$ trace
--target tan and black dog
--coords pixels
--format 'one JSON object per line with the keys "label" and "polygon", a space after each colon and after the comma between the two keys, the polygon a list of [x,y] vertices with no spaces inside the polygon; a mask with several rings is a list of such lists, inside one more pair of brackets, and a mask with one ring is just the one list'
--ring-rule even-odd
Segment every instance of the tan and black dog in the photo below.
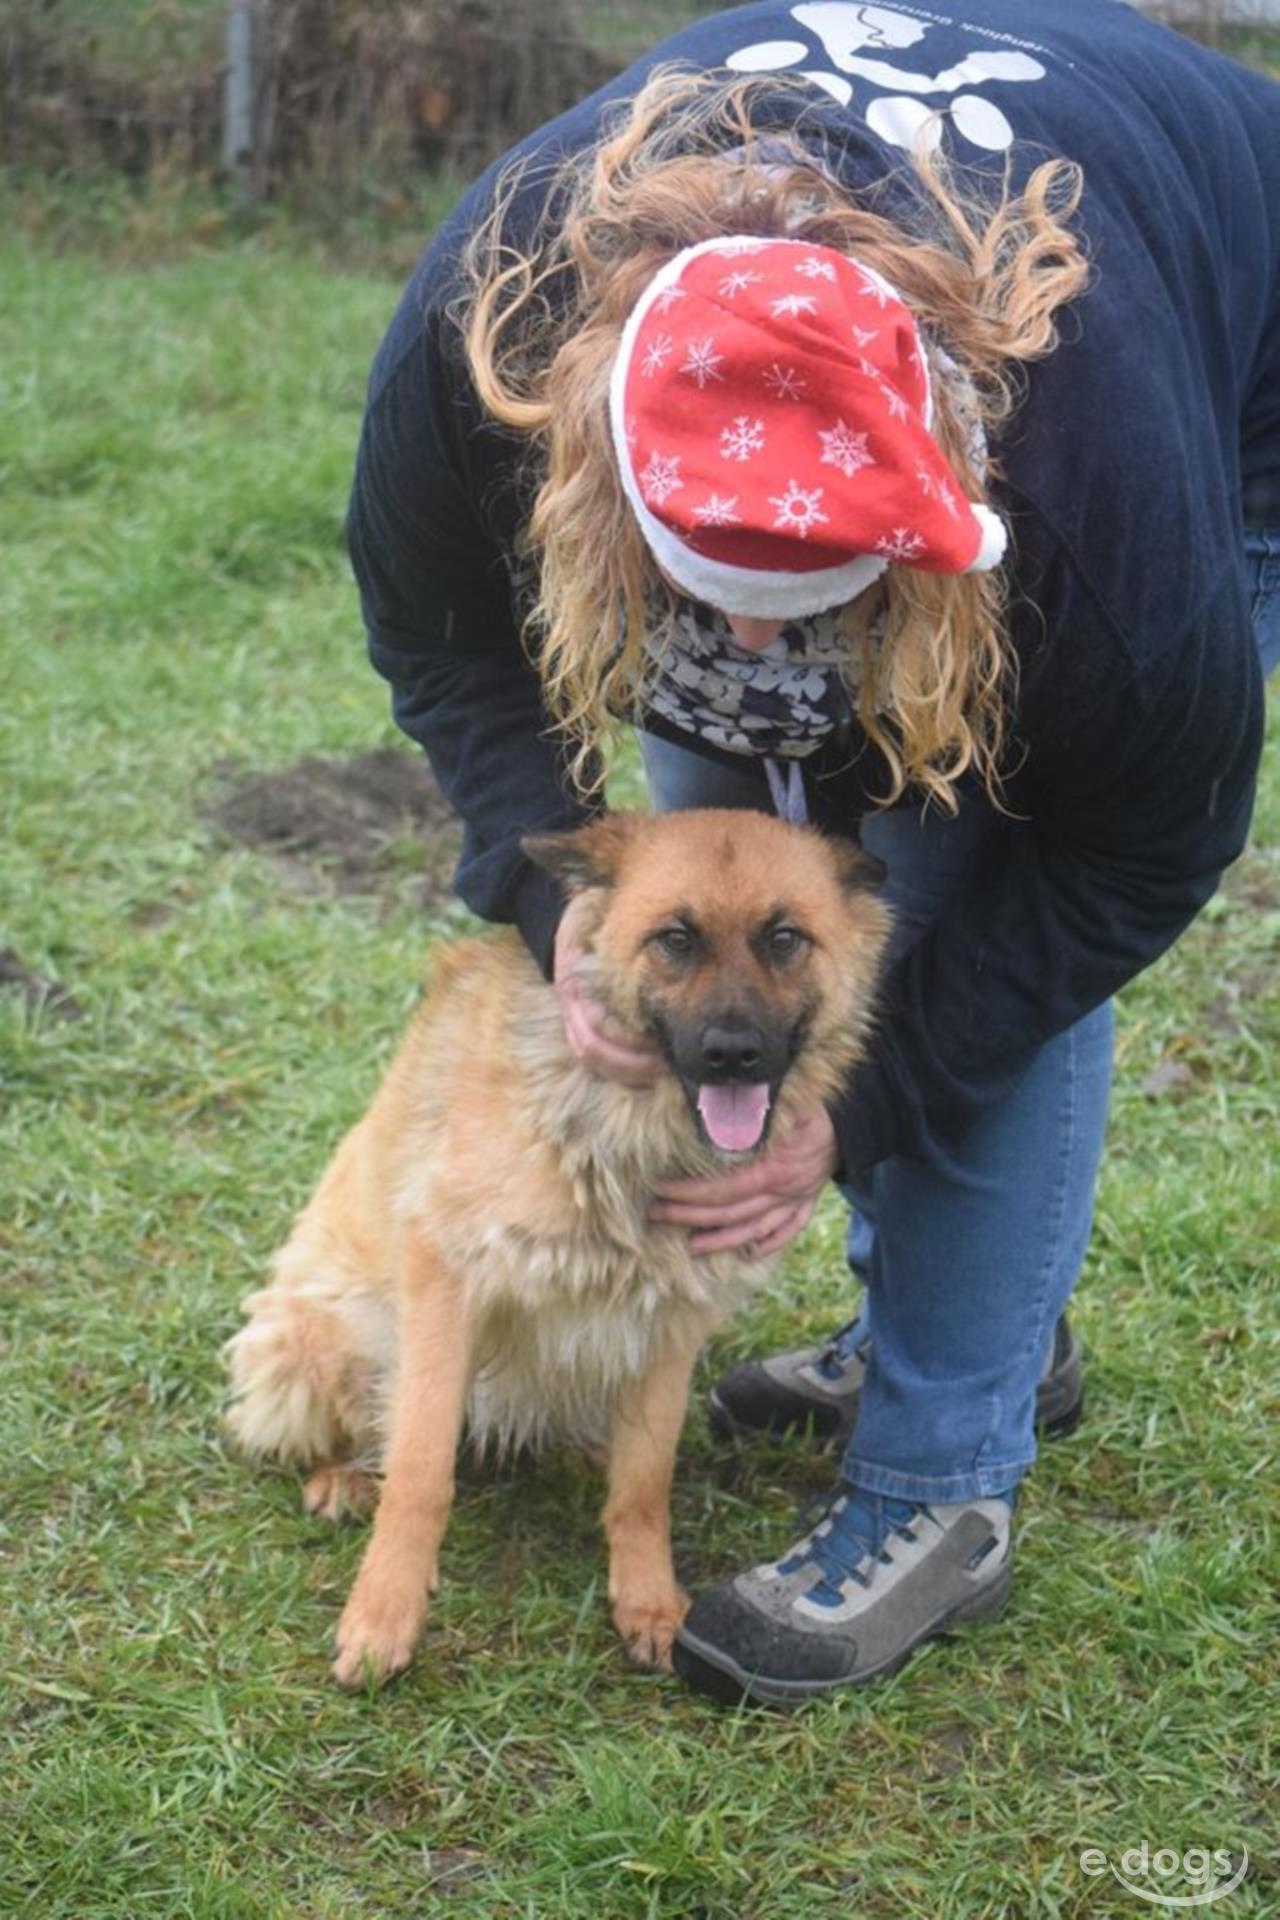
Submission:
{"label": "tan and black dog", "polygon": [[647,1219],[655,1185],[744,1162],[806,1106],[833,1097],[857,1060],[866,1033],[889,917],[874,895],[875,865],[855,847],[753,812],[695,811],[656,817],[616,814],[578,832],[528,842],[529,853],[568,890],[593,989],[620,1024],[655,1041],[670,1068],[652,1088],[636,1090],[593,1076],[569,1051],[559,1001],[513,933],[466,941],[438,955],[430,989],[367,1114],[343,1141],[229,1349],[234,1394],[229,1426],[245,1450],[309,1467],[307,1509],[332,1518],[377,1503],[373,1534],[338,1629],[334,1678],[348,1686],[406,1666],[423,1626],[452,1499],[459,1437],[503,1448],[563,1438],[607,1456],[609,1589],[616,1626],[635,1661],[665,1666],[686,1605],[671,1566],[668,1488],[694,1360],[709,1332],[772,1263],[739,1252],[692,1256],[684,1230]]}

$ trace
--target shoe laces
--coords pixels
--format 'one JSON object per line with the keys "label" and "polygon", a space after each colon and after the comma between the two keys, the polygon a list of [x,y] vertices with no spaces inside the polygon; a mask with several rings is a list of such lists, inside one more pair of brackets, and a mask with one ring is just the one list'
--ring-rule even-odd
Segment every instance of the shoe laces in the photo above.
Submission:
{"label": "shoe laces", "polygon": [[846,1483],[830,1498],[824,1519],[776,1566],[780,1574],[787,1575],[816,1564],[823,1578],[810,1597],[838,1599],[841,1584],[851,1578],[864,1588],[870,1585],[878,1564],[893,1564],[888,1544],[894,1536],[913,1542],[916,1536],[913,1524],[919,1515],[928,1513],[927,1505],[872,1493]]}
{"label": "shoe laces", "polygon": [[841,1378],[855,1357],[865,1360],[869,1341],[862,1331],[861,1314],[836,1331],[822,1348],[815,1364],[817,1369],[825,1378],[833,1380]]}

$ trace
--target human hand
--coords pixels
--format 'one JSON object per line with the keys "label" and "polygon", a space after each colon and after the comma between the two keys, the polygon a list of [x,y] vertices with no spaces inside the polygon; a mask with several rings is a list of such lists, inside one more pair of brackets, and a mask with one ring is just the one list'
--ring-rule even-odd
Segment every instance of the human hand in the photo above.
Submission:
{"label": "human hand", "polygon": [[834,1125],[825,1107],[817,1105],[802,1110],[787,1133],[771,1142],[757,1159],[723,1175],[671,1182],[658,1189],[650,1215],[652,1221],[688,1227],[690,1252],[703,1254],[742,1248],[761,1258],[774,1253],[799,1234],[811,1216],[820,1192],[840,1164]]}
{"label": "human hand", "polygon": [[553,959],[553,984],[560,1001],[566,1036],[573,1054],[597,1076],[637,1089],[653,1085],[665,1068],[660,1052],[637,1038],[609,1017],[598,1000],[593,997],[583,973],[584,950],[580,930],[579,899],[572,900],[557,929]]}

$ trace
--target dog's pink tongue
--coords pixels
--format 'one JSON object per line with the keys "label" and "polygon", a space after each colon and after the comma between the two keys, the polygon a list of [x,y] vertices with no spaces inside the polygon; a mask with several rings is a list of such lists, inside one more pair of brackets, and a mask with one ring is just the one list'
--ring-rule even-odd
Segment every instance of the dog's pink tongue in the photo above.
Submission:
{"label": "dog's pink tongue", "polygon": [[739,1152],[749,1150],[757,1144],[762,1135],[769,1106],[769,1089],[766,1083],[759,1084],[701,1085],[698,1094],[698,1109],[711,1140],[721,1150]]}

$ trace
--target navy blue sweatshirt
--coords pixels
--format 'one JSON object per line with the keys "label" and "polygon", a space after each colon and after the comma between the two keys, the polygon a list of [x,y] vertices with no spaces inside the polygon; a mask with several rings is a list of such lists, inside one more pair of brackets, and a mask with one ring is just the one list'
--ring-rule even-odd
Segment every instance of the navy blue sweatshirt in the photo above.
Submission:
{"label": "navy blue sweatshirt", "polygon": [[[1016,1081],[1037,1047],[1103,1001],[1168,947],[1205,902],[1245,841],[1262,733],[1262,690],[1243,577],[1241,524],[1280,517],[1280,88],[1106,0],[970,0],[959,17],[938,6],[751,5],[710,17],[667,41],[606,88],[516,148],[539,161],[511,208],[507,233],[517,245],[532,232],[550,164],[593,143],[604,105],[633,94],[657,61],[808,75],[824,125],[826,158],[855,189],[903,172],[903,148],[926,113],[946,110],[948,152],[968,166],[1024,174],[1048,153],[1082,161],[1087,186],[1080,217],[1094,272],[1053,356],[1031,369],[1026,397],[995,451],[1007,477],[993,499],[1012,530],[1011,639],[1019,669],[1007,803],[941,920],[889,975],[878,1039],[834,1118],[848,1177],[890,1154],[940,1151]],[[520,835],[582,821],[519,630],[523,607],[515,549],[523,514],[511,438],[482,416],[446,307],[456,295],[458,250],[492,203],[496,168],[479,180],[423,254],[374,364],[348,526],[373,663],[391,684],[397,723],[426,749],[439,784],[466,824],[457,888],[477,914],[517,924],[545,970],[561,906],[552,882],[521,856]],[[875,757],[845,739],[805,764],[810,811],[816,823],[851,833],[876,789]],[[776,96],[782,121],[797,110],[786,90]]]}

